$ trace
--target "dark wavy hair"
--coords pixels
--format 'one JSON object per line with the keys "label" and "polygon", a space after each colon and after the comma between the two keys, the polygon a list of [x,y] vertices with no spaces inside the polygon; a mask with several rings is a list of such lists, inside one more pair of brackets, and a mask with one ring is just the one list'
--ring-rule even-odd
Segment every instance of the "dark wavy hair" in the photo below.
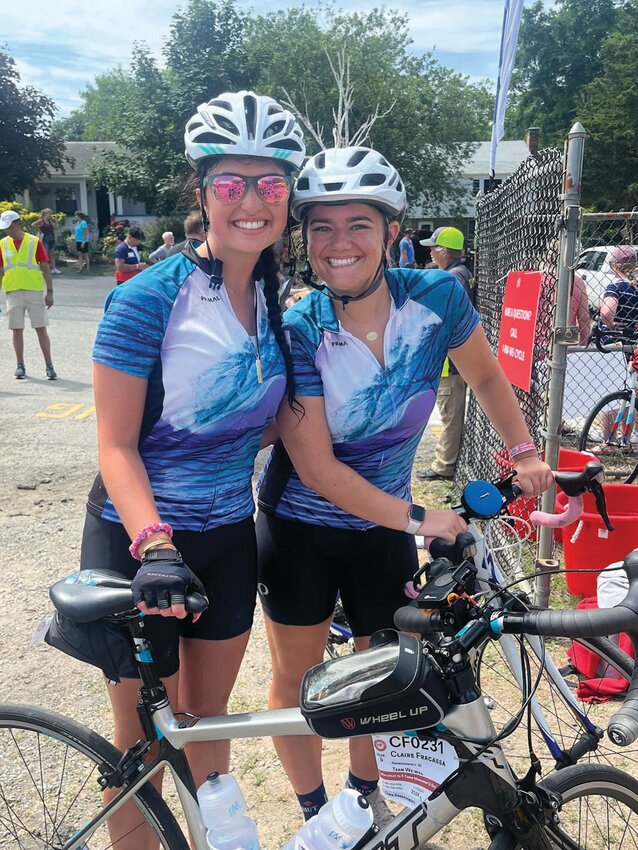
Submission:
{"label": "dark wavy hair", "polygon": [[[263,289],[267,308],[268,321],[284,360],[286,375],[286,392],[289,405],[296,413],[304,410],[295,397],[295,383],[292,353],[283,329],[282,312],[279,302],[279,289],[278,266],[272,245],[263,250],[253,272],[255,280],[263,280],[265,285]],[[224,157],[211,157],[198,161],[194,177],[196,186],[200,189],[202,199],[205,192],[203,182],[213,165],[217,165]],[[202,202],[200,206],[204,232],[208,231],[209,221]]]}

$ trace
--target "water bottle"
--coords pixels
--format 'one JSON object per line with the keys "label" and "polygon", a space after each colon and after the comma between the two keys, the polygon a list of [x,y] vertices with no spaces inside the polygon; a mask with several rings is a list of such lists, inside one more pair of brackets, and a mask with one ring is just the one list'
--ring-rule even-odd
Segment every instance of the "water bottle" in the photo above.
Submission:
{"label": "water bottle", "polygon": [[368,801],[354,789],[343,789],[331,800],[321,808],[318,814],[309,819],[285,846],[284,850],[351,850],[371,828],[373,824],[373,814]]}
{"label": "water bottle", "polygon": [[197,795],[203,822],[207,830],[207,843],[210,850],[259,850],[259,843],[256,825],[253,820],[245,816],[246,804],[242,793],[235,779],[232,775],[213,772],[197,791]]}

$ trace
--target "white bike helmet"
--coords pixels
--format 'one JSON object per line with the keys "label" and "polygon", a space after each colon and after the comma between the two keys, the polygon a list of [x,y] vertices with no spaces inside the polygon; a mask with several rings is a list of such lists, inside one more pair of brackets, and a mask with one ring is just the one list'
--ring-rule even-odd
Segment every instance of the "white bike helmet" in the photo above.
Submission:
{"label": "white bike helmet", "polygon": [[293,114],[285,109],[272,98],[258,95],[251,91],[242,91],[235,93],[224,93],[197,108],[197,112],[187,123],[184,136],[186,157],[190,165],[195,168],[198,160],[212,156],[223,155],[248,156],[281,159],[293,169],[301,167],[305,154],[305,148],[302,131]]}
{"label": "white bike helmet", "polygon": [[366,147],[345,147],[325,150],[310,158],[297,178],[291,205],[291,213],[300,222],[314,203],[343,203],[351,201],[370,202],[394,218],[402,215],[406,205],[406,192],[399,175],[395,168],[378,152]]}

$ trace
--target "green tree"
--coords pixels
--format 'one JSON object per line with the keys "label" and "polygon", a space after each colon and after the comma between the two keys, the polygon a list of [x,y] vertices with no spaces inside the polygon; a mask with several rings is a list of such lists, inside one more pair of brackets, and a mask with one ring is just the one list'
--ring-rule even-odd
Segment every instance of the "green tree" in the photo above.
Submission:
{"label": "green tree", "polygon": [[511,90],[511,101],[506,128],[508,137],[520,138],[529,126],[540,127],[542,144],[562,144],[569,129],[578,117],[578,99],[582,89],[602,72],[602,46],[615,26],[618,0],[558,0],[555,8],[548,8],[541,0],[537,0],[524,11]]}
{"label": "green tree", "polygon": [[579,114],[588,133],[585,148],[583,191],[584,202],[602,209],[632,208],[638,204],[638,73],[638,0],[630,0],[619,13],[616,30],[603,46],[603,72],[582,91],[579,100]]}
{"label": "green tree", "polygon": [[0,54],[0,198],[12,198],[14,194],[29,188],[38,177],[48,173],[49,168],[61,168],[65,161],[63,138],[52,128],[55,107],[53,101],[38,90],[29,86],[20,87],[20,77],[12,57],[4,51]]}
{"label": "green tree", "polygon": [[[379,116],[369,132],[368,143],[388,156],[404,177],[412,203],[426,202],[432,208],[460,197],[456,179],[461,163],[472,147],[465,142],[487,137],[492,105],[488,89],[484,86],[473,86],[463,77],[444,68],[429,55],[417,57],[408,53],[410,41],[407,16],[384,9],[374,9],[365,13],[345,14],[329,6],[320,12],[303,6],[252,20],[247,49],[253,65],[253,76],[258,90],[290,102],[317,127],[323,128],[322,140],[326,147],[332,144],[331,128],[339,98],[339,87],[330,66],[343,50],[348,59],[353,98],[349,119],[352,133],[378,110]],[[316,151],[318,143],[308,138],[310,152]]]}

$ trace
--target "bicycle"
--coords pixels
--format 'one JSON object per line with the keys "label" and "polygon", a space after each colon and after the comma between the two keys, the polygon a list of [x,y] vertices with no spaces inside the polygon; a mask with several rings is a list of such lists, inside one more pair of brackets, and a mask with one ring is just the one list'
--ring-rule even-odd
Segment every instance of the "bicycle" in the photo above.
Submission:
{"label": "bicycle", "polygon": [[[507,635],[597,636],[618,631],[629,631],[635,647],[638,643],[638,550],[627,557],[625,567],[631,585],[626,599],[614,609],[594,612],[526,611],[519,597],[499,589],[480,606],[470,594],[479,571],[468,558],[456,565],[444,557],[435,560],[432,574],[416,600],[395,613],[396,627],[423,637],[386,630],[377,634],[369,650],[319,664],[307,672],[302,687],[301,708],[208,718],[174,714],[155,670],[139,612],[132,607],[132,593],[120,580],[101,573],[82,573],[55,584],[50,593],[58,609],[82,622],[113,616],[129,628],[142,683],[138,710],[145,737],[123,754],[85,727],[51,712],[27,706],[0,706],[0,770],[0,839],[12,838],[16,847],[55,850],[92,850],[110,846],[105,822],[127,801],[135,801],[140,813],[140,825],[147,824],[165,850],[187,850],[188,844],[168,807],[148,782],[163,766],[171,769],[195,849],[206,850],[206,837],[197,804],[194,783],[182,748],[189,742],[270,735],[310,735],[340,738],[418,728],[415,739],[426,748],[433,742],[447,742],[458,756],[458,766],[426,800],[406,808],[387,825],[363,838],[357,850],[412,850],[430,839],[467,807],[482,809],[490,850],[620,849],[635,838],[635,819],[638,815],[638,781],[615,768],[599,765],[570,765],[538,782],[536,760],[522,779],[516,777],[501,743],[512,728],[497,733],[475,677],[474,653],[488,641]],[[629,695],[610,722],[609,733],[617,745],[630,745],[638,734],[638,667],[634,669]],[[522,722],[538,685],[526,672],[520,710],[512,727]],[[106,787],[122,789],[108,805],[102,805],[97,794]],[[79,757],[88,773],[78,777],[70,763]],[[159,752],[142,762],[154,742]],[[24,800],[28,785],[33,796]]]}
{"label": "bicycle", "polygon": [[636,447],[635,417],[638,410],[637,396],[638,384],[638,348],[632,344],[626,344],[620,341],[611,345],[602,345],[599,332],[594,331],[590,338],[601,352],[606,353],[622,351],[627,357],[627,370],[623,389],[615,391],[604,396],[591,408],[584,422],[578,445],[579,450],[590,452],[599,457],[604,464],[606,477],[619,479],[625,483],[633,483],[638,475],[638,458]]}
{"label": "bicycle", "polygon": [[[537,745],[538,758],[546,768],[559,767],[584,759],[590,760],[620,761],[623,768],[638,761],[638,749],[632,748],[622,752],[604,745],[598,731],[605,726],[608,705],[582,702],[569,686],[550,652],[538,639],[529,639],[531,663],[537,674],[543,666],[541,686],[530,704],[534,723],[532,734]],[[468,522],[468,532],[454,544],[439,540],[430,542],[428,547],[433,558],[447,557],[456,565],[469,556],[477,570],[478,589],[483,593],[492,593],[509,585],[509,578],[503,573],[491,540],[490,525],[495,519],[505,523],[506,530],[510,519],[502,513],[521,493],[510,476],[494,483],[475,481],[465,487],[460,504],[451,508]],[[523,675],[519,656],[521,647],[512,639],[505,639],[496,644],[488,643],[478,651],[476,661],[477,677],[487,697],[493,720],[501,729],[514,717]],[[572,500],[580,499],[585,492],[593,492],[602,517],[610,527],[600,480],[603,466],[591,462],[582,473],[556,473],[556,481],[570,492]],[[621,678],[630,679],[633,660],[607,638],[576,638],[576,642],[597,654],[603,663]],[[327,652],[332,658],[347,651],[352,636],[342,611],[337,610],[328,635]],[[527,741],[522,735],[509,740],[508,758],[518,767],[527,756]],[[556,521],[562,525],[572,521],[577,511],[573,507]],[[427,563],[416,575],[412,596],[418,593],[418,579],[432,569]],[[528,584],[521,598],[528,602],[532,592]],[[537,524],[548,524],[537,514],[533,514]],[[476,521],[487,522],[485,535]],[[555,646],[557,650],[565,652],[566,647]],[[518,543],[519,536],[511,534]]]}
{"label": "bicycle", "polygon": [[[418,742],[446,742],[455,751],[459,765],[426,800],[407,807],[387,825],[363,838],[356,850],[412,850],[433,837],[467,807],[481,808],[491,850],[620,849],[635,840],[638,811],[638,781],[607,765],[569,765],[538,783],[536,759],[522,780],[516,777],[501,742],[527,715],[537,688],[522,654],[522,705],[510,727],[497,733],[477,681],[475,657],[487,640],[502,640],[508,635],[554,635],[592,639],[613,632],[628,631],[635,648],[638,644],[638,550],[627,557],[625,567],[631,585],[626,599],[614,609],[591,612],[525,611],[524,599],[496,587],[480,605],[470,593],[480,571],[462,551],[460,565],[440,556],[418,598],[395,614],[396,627],[422,635],[423,639],[389,630],[376,634],[371,649],[312,667],[303,678],[301,708],[206,718],[174,714],[157,675],[139,612],[132,607],[132,592],[120,578],[87,570],[55,584],[50,592],[57,609],[81,623],[110,617],[127,626],[142,682],[138,711],[145,737],[123,754],[87,728],[50,711],[22,705],[0,705],[0,845],[51,850],[93,850],[110,846],[106,822],[127,800],[137,804],[141,824],[149,827],[165,850],[189,850],[177,821],[148,781],[165,766],[171,770],[195,849],[206,850],[206,837],[197,804],[194,783],[182,748],[189,742],[262,736],[319,734],[329,739],[416,729]],[[634,667],[628,698],[610,721],[608,733],[616,746],[630,746],[638,735],[638,668]],[[98,793],[106,786],[122,790],[105,806]],[[188,608],[201,611],[201,600],[190,598]],[[87,773],[77,776],[76,759]],[[463,547],[463,538],[451,546]]]}

